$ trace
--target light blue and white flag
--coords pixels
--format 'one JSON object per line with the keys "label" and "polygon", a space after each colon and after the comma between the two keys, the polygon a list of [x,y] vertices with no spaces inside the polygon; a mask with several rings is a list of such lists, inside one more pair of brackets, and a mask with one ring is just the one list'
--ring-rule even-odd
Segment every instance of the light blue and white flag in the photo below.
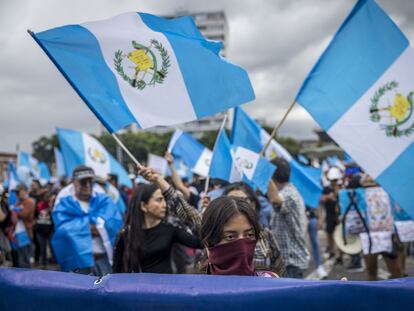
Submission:
{"label": "light blue and white flag", "polygon": [[233,151],[229,140],[226,134],[224,129],[221,129],[216,140],[211,160],[211,163],[209,171],[209,176],[215,178],[221,179],[230,182],[237,182],[242,180],[242,175],[239,171],[237,167],[232,155]]}
{"label": "light blue and white flag", "polygon": [[385,12],[372,0],[360,0],[339,29],[328,47],[322,55],[303,84],[295,100],[304,107],[330,136],[370,175],[390,194],[407,213],[414,217],[414,193],[411,188],[414,183],[414,116],[413,112],[414,90],[414,51],[407,39]]}
{"label": "light blue and white flag", "polygon": [[[19,212],[20,208],[15,206],[18,200],[17,199],[16,192],[14,191],[19,183],[19,179],[13,164],[10,160],[9,165],[9,172],[8,185],[9,199],[8,201],[9,205],[9,209],[14,212]],[[17,220],[17,222],[13,234],[13,238],[11,242],[11,246],[13,249],[17,249],[21,248],[30,244],[30,239],[27,233],[26,229],[22,220]]]}
{"label": "light blue and white flag", "polygon": [[58,148],[54,148],[54,153],[56,166],[57,174],[60,177],[66,177],[67,175],[65,166],[62,154]]}
{"label": "light blue and white flag", "polygon": [[47,165],[43,162],[39,162],[38,166],[39,170],[39,178],[42,183],[46,183],[50,181],[51,177],[50,172]]}
{"label": "light blue and white flag", "polygon": [[121,215],[124,215],[126,211],[126,206],[122,198],[118,189],[109,182],[106,182],[105,184],[105,188],[106,192],[111,198],[118,209]]}
{"label": "light blue and white flag", "polygon": [[212,154],[210,150],[196,140],[190,135],[186,133],[181,130],[176,130],[172,136],[169,143],[168,150],[175,157],[181,159],[191,170],[193,172],[201,176],[206,177],[208,173]]}
{"label": "light blue and white flag", "polygon": [[272,177],[272,176],[276,169],[276,167],[267,160],[261,156],[257,153],[243,147],[237,146],[232,146],[232,156],[236,166],[238,170],[242,173],[243,177],[243,181],[249,180],[248,184],[252,186],[252,184],[255,185],[251,188],[255,189],[257,187],[263,194],[267,193],[268,184]]}
{"label": "light blue and white flag", "polygon": [[[319,181],[315,179],[315,174],[310,174],[304,166],[299,163],[292,157],[288,151],[273,139],[266,151],[266,158],[272,158],[276,156],[282,157],[289,162],[291,169],[291,175],[290,180],[296,187],[302,196],[306,205],[315,208],[318,206],[319,201],[322,191]],[[236,146],[244,147],[253,151],[259,153],[270,138],[270,135],[255,122],[245,111],[238,107],[235,109],[233,126],[231,134],[231,143]]]}
{"label": "light blue and white flag", "polygon": [[106,179],[108,174],[117,174],[118,176],[119,183],[132,188],[132,183],[126,171],[102,145],[99,141],[88,134],[72,130],[62,129],[57,129],[57,135],[68,176],[71,175],[73,170],[79,165],[85,165],[94,169],[96,175],[102,178]]}
{"label": "light blue and white flag", "polygon": [[125,13],[106,20],[64,26],[37,33],[32,35],[37,42],[80,96],[111,133],[135,122],[141,128],[147,128],[158,125],[170,125],[183,123],[221,112],[238,105],[253,100],[255,96],[249,79],[245,70],[227,61],[218,54],[224,43],[206,40],[197,28],[191,17],[167,19],[144,13]]}
{"label": "light blue and white flag", "polygon": [[23,152],[19,152],[18,156],[18,160],[17,167],[24,167],[28,168],[33,178],[39,179],[40,177],[39,161],[31,155],[29,153]]}

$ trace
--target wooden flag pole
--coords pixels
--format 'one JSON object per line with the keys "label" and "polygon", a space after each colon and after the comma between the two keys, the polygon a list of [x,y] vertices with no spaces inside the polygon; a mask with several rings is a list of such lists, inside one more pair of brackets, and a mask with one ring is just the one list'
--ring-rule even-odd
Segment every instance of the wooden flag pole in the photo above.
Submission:
{"label": "wooden flag pole", "polygon": [[138,168],[142,168],[143,167],[140,163],[132,154],[126,147],[118,137],[115,133],[111,133],[112,136],[118,144],[126,153],[137,166]]}
{"label": "wooden flag pole", "polygon": [[267,142],[263,147],[261,153],[264,157],[266,151],[269,146],[271,142],[271,140],[275,138],[278,131],[280,129],[288,115],[291,111],[296,103],[296,101],[293,101],[290,105],[288,109],[282,118],[277,125],[273,130]]}
{"label": "wooden flag pole", "polygon": [[[223,120],[217,135],[216,138],[213,150],[213,154],[216,147],[217,141],[220,133],[224,127],[227,120],[228,114],[228,112],[226,112],[224,116]],[[210,177],[209,172],[206,178],[204,190],[204,195],[207,195],[208,193],[208,187],[210,179]],[[211,163],[210,164],[211,166]]]}

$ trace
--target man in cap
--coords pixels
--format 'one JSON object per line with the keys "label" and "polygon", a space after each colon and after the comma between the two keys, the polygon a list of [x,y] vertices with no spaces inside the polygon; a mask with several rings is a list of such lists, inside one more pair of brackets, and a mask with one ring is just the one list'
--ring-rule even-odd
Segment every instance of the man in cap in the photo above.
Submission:
{"label": "man in cap", "polygon": [[121,215],[110,197],[104,191],[94,184],[95,175],[93,169],[86,166],[82,165],[75,168],[72,175],[72,183],[63,189],[58,195],[52,215],[55,226],[55,232],[52,239],[52,244],[58,263],[63,271],[72,271],[84,274],[92,274],[97,276],[101,276],[110,273],[112,260],[112,248],[117,233],[121,227],[122,223]]}

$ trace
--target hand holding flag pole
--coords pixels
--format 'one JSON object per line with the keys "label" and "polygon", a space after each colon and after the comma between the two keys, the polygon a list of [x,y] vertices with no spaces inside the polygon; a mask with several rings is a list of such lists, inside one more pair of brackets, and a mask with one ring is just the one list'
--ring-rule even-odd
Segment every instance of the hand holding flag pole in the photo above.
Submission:
{"label": "hand holding flag pole", "polygon": [[272,140],[273,139],[275,138],[278,130],[280,129],[288,115],[291,111],[296,103],[296,101],[293,101],[290,105],[288,109],[282,118],[277,125],[273,130],[267,142],[263,147],[262,152],[261,150],[261,155],[264,156],[266,151],[270,144]]}
{"label": "hand holding flag pole", "polygon": [[[216,147],[217,141],[220,133],[224,127],[226,123],[228,117],[228,113],[227,111],[224,115],[224,117],[221,125],[217,135],[216,137],[215,144],[213,149],[213,153]],[[208,187],[210,178],[210,174],[207,174],[206,178],[204,191],[204,195],[207,195],[208,193]]]}

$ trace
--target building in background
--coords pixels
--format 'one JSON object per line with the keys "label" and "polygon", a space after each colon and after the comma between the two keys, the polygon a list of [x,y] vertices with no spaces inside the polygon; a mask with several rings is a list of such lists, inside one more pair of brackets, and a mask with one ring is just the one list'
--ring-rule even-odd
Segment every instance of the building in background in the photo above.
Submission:
{"label": "building in background", "polygon": [[8,177],[9,167],[9,163],[10,159],[16,166],[17,160],[17,153],[1,152],[0,153],[0,182],[4,182]]}

